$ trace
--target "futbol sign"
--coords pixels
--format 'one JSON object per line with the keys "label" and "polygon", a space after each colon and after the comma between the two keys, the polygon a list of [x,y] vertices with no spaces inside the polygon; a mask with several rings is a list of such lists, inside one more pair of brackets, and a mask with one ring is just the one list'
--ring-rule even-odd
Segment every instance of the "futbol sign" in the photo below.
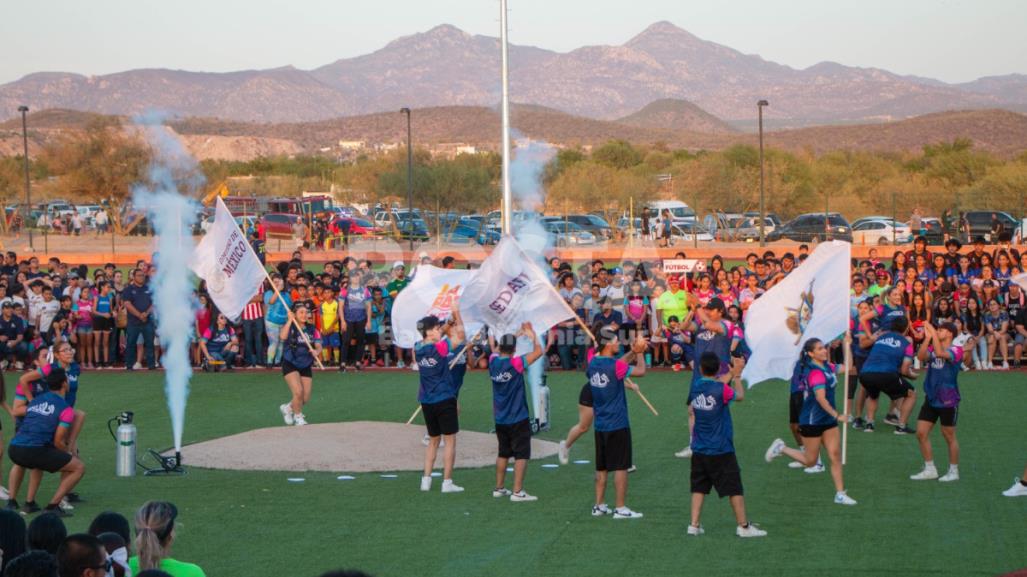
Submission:
{"label": "futbol sign", "polygon": [[706,265],[704,260],[696,259],[664,259],[662,266],[664,274],[682,274],[696,272],[705,272]]}

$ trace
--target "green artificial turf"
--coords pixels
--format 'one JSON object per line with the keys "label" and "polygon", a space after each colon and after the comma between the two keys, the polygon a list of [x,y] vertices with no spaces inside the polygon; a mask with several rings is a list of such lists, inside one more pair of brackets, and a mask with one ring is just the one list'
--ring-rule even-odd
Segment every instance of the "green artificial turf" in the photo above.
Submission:
{"label": "green artificial turf", "polygon": [[[332,568],[358,568],[377,576],[672,575],[991,575],[1027,566],[1027,498],[1011,499],[1000,495],[1025,466],[1023,427],[1027,404],[1027,382],[1022,373],[963,374],[959,436],[962,448],[961,481],[951,484],[908,480],[922,465],[914,436],[898,437],[879,423],[878,433],[851,433],[845,484],[858,507],[834,506],[829,474],[811,475],[786,467],[786,458],[766,464],[762,454],[775,436],[787,438],[787,392],[784,383],[765,383],[750,391],[745,401],[732,408],[749,518],[770,532],[763,540],[736,539],[733,518],[726,500],[708,499],[703,518],[706,536],[686,538],[689,495],[689,462],[672,456],[686,443],[685,396],[688,373],[658,372],[638,381],[661,414],[655,418],[635,397],[629,397],[637,472],[631,475],[628,504],[646,515],[642,520],[592,519],[592,466],[572,464],[552,470],[530,465],[525,488],[541,500],[531,504],[492,499],[493,469],[458,470],[454,478],[467,492],[458,494],[420,493],[418,472],[401,472],[390,481],[373,474],[357,474],[353,481],[339,481],[330,473],[303,473],[304,483],[286,482],[297,473],[219,471],[190,468],[187,476],[175,478],[114,477],[115,447],[104,421],[124,409],[136,412],[140,447],[166,448],[172,440],[160,372],[89,372],[80,379],[79,406],[90,414],[80,445],[89,470],[78,491],[87,499],[68,522],[69,531],[84,531],[93,515],[110,508],[129,516],[146,499],[173,500],[181,510],[173,556],[200,564],[211,577],[314,576]],[[278,372],[239,372],[227,375],[196,375],[186,412],[185,443],[281,424],[277,407],[288,395]],[[415,407],[416,375],[406,370],[357,374],[316,374],[313,400],[306,413],[311,422],[362,420],[404,421]],[[574,422],[582,375],[553,373],[548,380],[552,390],[553,430],[543,436],[556,441]],[[463,389],[461,424],[467,430],[488,431],[491,426],[490,390],[485,373],[471,372]],[[594,459],[590,434],[575,446],[571,458]],[[948,466],[943,443],[937,430],[934,439],[939,470]],[[49,475],[39,497],[45,501],[55,484]],[[3,419],[8,442],[12,424],[6,413]]]}

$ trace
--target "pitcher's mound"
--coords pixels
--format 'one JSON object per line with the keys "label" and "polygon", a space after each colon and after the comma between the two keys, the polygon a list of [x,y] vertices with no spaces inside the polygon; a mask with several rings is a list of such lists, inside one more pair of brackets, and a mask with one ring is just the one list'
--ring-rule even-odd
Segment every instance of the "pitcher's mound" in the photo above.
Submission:
{"label": "pitcher's mound", "polygon": [[[425,449],[421,441],[425,431],[423,426],[386,422],[358,421],[341,423],[316,424],[298,427],[276,427],[259,429],[186,446],[182,449],[184,465],[217,469],[244,470],[360,472],[422,470]],[[471,468],[495,465],[497,442],[495,435],[462,430],[457,436],[457,467]],[[558,452],[558,444],[532,438],[532,458],[550,457]],[[441,449],[437,463],[441,466]]]}

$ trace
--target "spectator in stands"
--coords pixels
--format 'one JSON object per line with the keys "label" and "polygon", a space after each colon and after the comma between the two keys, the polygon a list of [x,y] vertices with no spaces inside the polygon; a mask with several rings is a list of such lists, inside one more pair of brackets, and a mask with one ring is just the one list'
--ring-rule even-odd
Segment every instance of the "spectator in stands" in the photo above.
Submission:
{"label": "spectator in stands", "polygon": [[28,345],[24,339],[27,326],[24,320],[14,315],[14,307],[12,302],[4,301],[0,308],[0,367],[6,368],[12,361],[16,370],[21,370],[29,352]]}
{"label": "spectator in stands", "polygon": [[349,283],[340,296],[342,313],[340,323],[340,329],[342,333],[342,349],[345,353],[340,360],[340,370],[353,369],[362,370],[366,335],[371,330],[371,296],[369,290],[362,285],[362,277],[358,270],[349,274]]}
{"label": "spectator in stands", "polygon": [[265,365],[266,356],[263,340],[265,330],[262,295],[257,293],[244,308],[241,317],[243,336],[243,343],[245,354],[244,362],[247,367],[254,368]]}
{"label": "spectator in stands", "polygon": [[234,370],[234,363],[239,351],[238,339],[234,330],[229,324],[227,319],[223,314],[218,313],[214,325],[207,330],[200,339],[200,348],[205,361],[205,368],[211,369],[222,366],[228,371]]}
{"label": "spectator in stands", "polygon": [[67,530],[64,523],[59,516],[50,512],[40,514],[34,518],[28,526],[27,535],[27,545],[29,550],[42,550],[56,556],[58,548],[67,536]]}
{"label": "spectator in stands", "polygon": [[159,569],[168,573],[173,577],[204,577],[206,573],[197,565],[178,561],[170,557],[171,549],[175,539],[175,523],[178,513],[177,508],[169,502],[151,501],[144,504],[137,512],[135,518],[136,537],[134,543],[135,556],[129,559],[129,565],[133,575],[146,570]]}
{"label": "spectator in stands", "polygon": [[53,555],[45,551],[36,550],[24,553],[10,560],[4,573],[4,577],[59,577],[57,562]]}
{"label": "spectator in stands", "polygon": [[0,550],[2,554],[0,558],[0,574],[4,574],[5,568],[12,560],[26,551],[26,525],[24,519],[16,510],[6,509],[0,509]]}
{"label": "spectator in stands", "polygon": [[60,577],[106,577],[111,568],[111,563],[101,542],[95,537],[88,534],[81,533],[68,536],[60,546],[56,555]]}
{"label": "spectator in stands", "polygon": [[136,268],[132,273],[132,283],[124,289],[121,298],[124,302],[128,313],[128,320],[126,330],[126,369],[131,370],[141,369],[142,365],[137,358],[137,343],[141,339],[145,357],[146,367],[151,370],[155,368],[154,345],[155,329],[152,317],[153,307],[152,295],[148,286],[146,272],[143,268]]}

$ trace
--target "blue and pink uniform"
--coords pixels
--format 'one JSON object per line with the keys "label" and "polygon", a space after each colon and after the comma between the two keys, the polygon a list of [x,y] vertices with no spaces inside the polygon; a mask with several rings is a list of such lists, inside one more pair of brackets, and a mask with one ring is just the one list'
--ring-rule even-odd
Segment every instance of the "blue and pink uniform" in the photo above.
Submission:
{"label": "blue and pink uniform", "polygon": [[892,324],[898,318],[907,316],[905,307],[900,305],[896,307],[886,304],[879,306],[878,309],[878,316],[881,328],[885,330],[891,330]]}
{"label": "blue and pink uniform", "polygon": [[707,377],[701,377],[691,385],[688,400],[695,416],[695,424],[692,432],[691,445],[693,452],[703,455],[717,455],[734,453],[733,438],[733,425],[729,409],[729,402],[734,399],[734,391],[729,384]]}
{"label": "blue and pink uniform", "polygon": [[435,404],[449,399],[456,398],[457,391],[447,360],[449,355],[450,347],[449,340],[445,338],[436,342],[423,344],[416,350],[416,354],[420,384],[418,395],[418,401],[423,404]]}
{"label": "blue and pink uniform", "polygon": [[950,409],[958,406],[961,399],[958,384],[958,377],[964,356],[963,347],[953,346],[948,349],[951,359],[938,358],[931,348],[924,385],[926,400],[932,407]]}
{"label": "blue and pink uniform", "polygon": [[598,432],[607,432],[630,428],[629,424],[625,391],[624,380],[630,375],[631,367],[624,361],[605,356],[597,355],[592,358],[587,367],[586,373],[592,394],[594,414],[594,429]]}
{"label": "blue and pink uniform", "polygon": [[[290,326],[288,334],[283,345],[283,361],[287,362],[296,368],[302,370],[312,366],[315,360],[309,348],[298,330],[295,326]],[[319,331],[313,326],[308,324],[303,328],[312,347],[319,343],[321,337]]]}
{"label": "blue and pink uniform", "polygon": [[511,425],[525,421],[529,418],[528,408],[525,393],[524,371],[526,366],[526,362],[524,356],[508,357],[492,355],[489,362],[489,373],[492,381],[493,395],[493,408],[495,424],[500,425]]}
{"label": "blue and pink uniform", "polygon": [[[711,352],[716,354],[721,363],[721,368],[718,372],[718,376],[727,372],[731,355],[731,347],[736,338],[733,323],[724,320],[716,321],[720,325],[721,333],[701,326],[695,335],[693,347],[693,359],[700,359],[705,352]],[[692,379],[692,384],[696,383],[702,376],[699,370],[693,370]]]}
{"label": "blue and pink uniform", "polygon": [[912,344],[905,336],[889,331],[880,336],[874,343],[863,366],[862,373],[899,373],[904,360],[911,360],[913,356]]}
{"label": "blue and pink uniform", "polygon": [[816,390],[824,389],[826,399],[831,407],[835,408],[835,392],[837,384],[836,368],[834,364],[820,365],[813,362],[803,383],[803,403],[800,413],[799,421],[800,425],[825,426],[837,425],[837,419],[822,407],[816,397]]}
{"label": "blue and pink uniform", "polygon": [[462,387],[467,368],[467,356],[466,351],[462,352],[458,350],[451,350],[447,355],[447,364],[456,361],[449,370],[453,380],[456,395],[458,395]]}
{"label": "blue and pink uniform", "polygon": [[11,446],[30,447],[46,447],[53,446],[53,439],[58,427],[70,427],[74,419],[74,411],[60,395],[51,391],[36,396],[29,402],[26,414],[11,442]]}
{"label": "blue and pink uniform", "polygon": [[[73,408],[77,399],[78,382],[81,372],[81,368],[77,362],[72,362],[65,370],[69,386],[68,391],[64,398],[65,402]],[[59,368],[64,368],[58,363],[53,363],[45,366],[39,371],[41,375],[40,379],[33,382],[33,395],[40,394],[47,391],[44,379],[53,370]]]}

